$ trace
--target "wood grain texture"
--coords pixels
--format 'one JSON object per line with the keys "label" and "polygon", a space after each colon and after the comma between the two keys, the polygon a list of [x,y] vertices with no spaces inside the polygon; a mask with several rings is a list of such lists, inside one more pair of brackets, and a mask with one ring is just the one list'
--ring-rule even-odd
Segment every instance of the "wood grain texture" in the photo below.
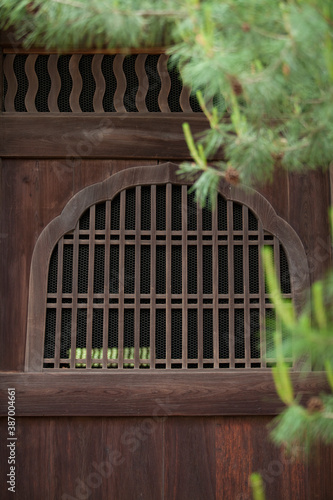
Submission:
{"label": "wood grain texture", "polygon": [[44,226],[60,213],[62,208],[72,195],[73,178],[71,169],[53,161],[13,160],[3,160],[1,164],[1,237],[0,241],[1,249],[0,258],[1,274],[0,287],[3,306],[0,308],[1,330],[0,370],[23,370],[24,362],[24,347],[26,336],[26,322],[28,297],[27,293],[31,258],[35,242]]}
{"label": "wood grain texture", "polygon": [[310,277],[311,283],[322,277],[329,267],[331,260],[331,248],[329,232],[328,209],[330,202],[330,189],[329,172],[319,171],[312,171],[302,174],[290,174],[290,200],[289,204],[290,208],[289,217],[290,222],[294,228],[301,236],[309,264]]}
{"label": "wood grain texture", "polygon": [[215,442],[215,437],[214,418],[173,418],[166,419],[165,426],[165,500],[215,500],[216,483]]}
{"label": "wood grain texture", "polygon": [[[53,499],[50,486],[51,480],[50,447],[50,420],[31,418],[24,419],[16,418],[16,448],[15,446],[16,458],[15,468],[16,473],[16,486],[14,494],[7,489],[5,476],[9,471],[9,466],[6,460],[2,468],[1,495],[1,500],[9,500],[14,497],[19,498],[42,498],[46,500]],[[4,433],[0,454],[8,456],[7,437]]]}
{"label": "wood grain texture", "polygon": [[284,456],[283,451],[275,446],[269,439],[267,424],[271,421],[269,417],[256,417],[224,417],[216,418],[216,460],[217,464],[216,499],[221,500],[225,498],[231,498],[237,500],[251,500],[252,496],[250,486],[249,477],[252,472],[258,472],[262,475],[267,499],[280,500],[309,499],[307,479],[308,470],[307,463],[299,459]]}
{"label": "wood grain texture", "polygon": [[77,498],[86,498],[97,500],[104,497],[105,485],[104,479],[98,472],[98,465],[102,462],[103,450],[103,428],[101,419],[93,418],[64,418],[50,418],[50,438],[49,458],[51,471],[50,492],[50,498],[54,500],[62,498],[65,494],[73,496]]}
{"label": "wood grain texture", "polygon": [[[101,415],[125,416],[152,415],[160,407],[159,415],[196,415],[200,416],[219,415],[274,415],[281,411],[283,406],[277,396],[271,373],[253,369],[251,373],[240,370],[229,370],[221,373],[193,370],[189,372],[159,371],[152,376],[145,372],[128,373],[124,370],[118,373],[97,373],[93,370],[82,373],[70,372],[63,370],[44,373],[0,373],[0,388],[5,391],[10,387],[16,387],[17,397],[17,415],[27,416],[36,415]],[[308,378],[300,378],[297,373],[292,373],[292,380],[296,391],[305,403],[310,396],[329,390],[324,373],[309,373]],[[7,414],[6,401],[1,401],[0,415]]]}
{"label": "wood grain texture", "polygon": [[5,157],[60,158],[111,158],[115,159],[128,158],[189,159],[190,155],[183,135],[182,124],[185,120],[189,123],[193,134],[197,134],[207,128],[207,121],[205,117],[194,113],[188,114],[184,113],[156,114],[152,118],[152,113],[142,114],[135,113],[117,114],[86,114],[82,119],[82,114],[76,115],[72,113],[66,114],[37,114],[33,117],[21,112],[19,117],[15,114],[4,113],[0,126],[0,156]]}
{"label": "wood grain texture", "polygon": [[129,499],[159,500],[164,498],[163,491],[163,478],[164,444],[163,421],[155,417],[140,418],[103,418],[103,460],[112,464],[112,471],[107,481],[104,498]]}

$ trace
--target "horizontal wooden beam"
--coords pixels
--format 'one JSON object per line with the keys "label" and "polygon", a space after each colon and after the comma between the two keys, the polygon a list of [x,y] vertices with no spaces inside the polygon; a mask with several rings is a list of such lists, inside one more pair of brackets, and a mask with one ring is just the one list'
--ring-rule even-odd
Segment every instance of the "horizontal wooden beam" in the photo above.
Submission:
{"label": "horizontal wooden beam", "polygon": [[4,157],[59,158],[110,158],[117,159],[124,158],[187,159],[191,158],[184,137],[182,125],[185,121],[189,123],[193,134],[198,135],[209,127],[208,122],[202,113],[100,113],[42,113],[38,114],[14,113],[2,113],[0,121],[0,156]]}
{"label": "horizontal wooden beam", "polygon": [[[6,416],[8,408],[7,395],[8,388],[16,388],[16,416],[23,416],[164,416],[169,416],[260,415],[276,415],[283,409],[283,405],[277,396],[271,373],[256,371],[250,373],[239,370],[231,370],[226,373],[205,373],[201,372],[181,373],[164,372],[160,373],[96,373],[92,371],[88,373],[59,372],[34,374],[30,373],[0,373],[0,389],[3,395],[0,404],[0,416]],[[301,402],[305,404],[310,397],[329,389],[324,372],[309,373],[306,378],[302,375],[293,372],[292,379],[295,390],[301,397]]]}

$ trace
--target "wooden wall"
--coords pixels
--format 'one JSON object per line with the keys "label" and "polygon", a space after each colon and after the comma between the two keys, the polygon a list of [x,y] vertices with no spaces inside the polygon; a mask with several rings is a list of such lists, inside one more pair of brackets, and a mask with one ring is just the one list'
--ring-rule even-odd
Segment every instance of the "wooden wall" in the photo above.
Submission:
{"label": "wooden wall", "polygon": [[[50,418],[38,417],[17,418],[17,485],[16,498],[52,500],[110,499],[179,500],[251,500],[248,475],[255,470],[262,473],[268,500],[329,500],[331,496],[332,455],[327,448],[321,447],[318,454],[310,459],[300,460],[292,456],[286,457],[267,438],[267,427],[270,417],[171,417],[121,418],[63,417]],[[1,448],[1,472],[6,471],[6,452]],[[13,494],[4,490],[2,477],[2,500],[13,498]],[[6,436],[6,419],[1,419],[1,437]]]}

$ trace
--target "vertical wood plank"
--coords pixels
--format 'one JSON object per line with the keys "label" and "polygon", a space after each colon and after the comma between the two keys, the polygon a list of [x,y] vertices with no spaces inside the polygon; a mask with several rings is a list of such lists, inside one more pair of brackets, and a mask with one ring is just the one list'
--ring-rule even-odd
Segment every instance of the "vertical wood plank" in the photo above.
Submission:
{"label": "vertical wood plank", "polygon": [[210,417],[203,418],[197,417],[169,417],[165,423],[165,435],[164,439],[165,453],[165,464],[164,468],[165,480],[165,500],[215,500],[216,482],[216,478],[215,471],[216,467],[215,454],[215,433],[214,418]]}
{"label": "vertical wood plank", "polygon": [[50,420],[50,451],[46,460],[50,465],[51,482],[50,499],[54,500],[66,498],[66,494],[75,498],[88,498],[92,500],[107,498],[105,494],[107,480],[100,472],[100,467],[103,462],[103,453],[104,443],[102,419],[97,417],[55,417]]}
{"label": "vertical wood plank", "polygon": [[79,66],[80,60],[82,56],[81,54],[75,54],[71,56],[69,64],[69,70],[72,80],[72,88],[69,99],[70,109],[71,107],[72,112],[81,112],[81,109],[79,100],[82,88],[82,78],[79,70]]}
{"label": "vertical wood plank", "polygon": [[[50,419],[27,417],[23,418],[17,417],[16,420],[17,427],[16,456],[16,493],[14,494],[5,490],[4,483],[2,483],[2,499],[9,498],[45,498],[45,500],[50,500],[54,498],[52,494],[52,458],[50,432]],[[6,493],[9,494],[7,498]]]}
{"label": "vertical wood plank", "polygon": [[103,460],[112,463],[112,472],[107,481],[105,494],[104,498],[127,499],[163,500],[163,422],[156,417],[138,418],[122,418],[107,418],[103,420],[104,452]]}
{"label": "vertical wood plank", "polygon": [[57,64],[58,64],[59,54],[53,54],[49,55],[48,62],[48,71],[51,81],[51,86],[50,91],[48,97],[48,107],[50,112],[59,112],[58,100],[58,96],[61,88],[61,79],[59,74]]}
{"label": "vertical wood plank", "polygon": [[311,283],[322,277],[329,267],[332,258],[329,231],[328,208],[330,204],[330,189],[329,172],[325,172],[319,170],[307,172],[303,174],[289,173],[290,185],[290,200],[289,221],[300,237],[304,246],[308,258]]}
{"label": "vertical wood plank", "polygon": [[274,500],[284,499],[288,500],[301,499],[309,499],[307,483],[307,464],[298,459],[285,457],[280,449],[269,440],[267,426],[271,419],[267,417],[217,417],[216,422],[216,440],[217,484],[216,499],[231,498],[237,500],[251,500],[252,496],[250,486],[249,477],[252,472],[258,472],[262,475],[267,499]]}
{"label": "vertical wood plank", "polygon": [[16,76],[14,70],[14,62],[16,55],[14,54],[7,54],[4,59],[3,69],[7,82],[7,91],[6,96],[4,102],[4,110],[7,112],[15,112],[15,98],[17,91],[18,85]]}

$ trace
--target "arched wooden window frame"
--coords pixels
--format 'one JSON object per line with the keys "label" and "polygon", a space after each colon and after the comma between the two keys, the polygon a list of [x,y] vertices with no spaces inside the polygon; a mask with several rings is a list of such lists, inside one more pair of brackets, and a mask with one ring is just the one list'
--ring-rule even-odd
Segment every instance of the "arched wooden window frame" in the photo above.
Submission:
{"label": "arched wooden window frame", "polygon": [[[111,200],[122,190],[141,185],[158,185],[170,183],[181,185],[190,185],[189,181],[180,178],[177,174],[178,166],[169,162],[160,165],[152,166],[135,167],[119,172],[102,182],[88,187],[79,192],[69,201],[60,215],[52,221],[42,232],[36,244],[32,259],[29,292],[29,302],[25,372],[40,372],[43,368],[43,358],[45,327],[47,287],[47,280],[50,257],[54,247],[62,236],[74,229],[80,217],[90,206],[107,200]],[[233,187],[222,179],[219,186],[219,193],[228,200],[245,205],[258,217],[264,230],[275,236],[284,247],[288,261],[290,278],[294,301],[297,309],[301,309],[304,299],[304,292],[309,286],[309,276],[306,255],[302,244],[298,236],[289,224],[278,216],[273,208],[265,198],[253,189]]]}

